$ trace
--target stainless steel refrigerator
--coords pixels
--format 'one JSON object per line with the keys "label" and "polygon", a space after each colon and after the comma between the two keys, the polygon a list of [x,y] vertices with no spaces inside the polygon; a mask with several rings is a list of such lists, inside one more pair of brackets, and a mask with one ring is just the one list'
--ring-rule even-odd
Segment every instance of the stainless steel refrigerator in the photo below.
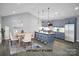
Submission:
{"label": "stainless steel refrigerator", "polygon": [[65,27],[65,39],[66,41],[75,42],[74,37],[75,37],[74,34],[75,36],[74,31],[74,27],[75,29],[74,24],[66,24]]}

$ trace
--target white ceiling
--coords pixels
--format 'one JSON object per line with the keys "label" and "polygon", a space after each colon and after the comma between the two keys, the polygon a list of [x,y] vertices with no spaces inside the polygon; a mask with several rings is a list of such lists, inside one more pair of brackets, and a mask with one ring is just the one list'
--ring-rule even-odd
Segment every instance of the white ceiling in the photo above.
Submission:
{"label": "white ceiling", "polygon": [[[57,19],[71,17],[79,15],[79,9],[77,8],[76,9],[76,10],[73,8],[77,7],[79,7],[79,4],[77,3],[0,3],[0,15],[2,16],[6,16],[20,13],[28,12],[35,16],[40,18],[41,19],[48,19],[48,6],[50,8],[49,13],[49,19]],[[38,9],[39,11],[39,17],[38,14]],[[43,14],[42,11],[42,10],[44,10]]]}

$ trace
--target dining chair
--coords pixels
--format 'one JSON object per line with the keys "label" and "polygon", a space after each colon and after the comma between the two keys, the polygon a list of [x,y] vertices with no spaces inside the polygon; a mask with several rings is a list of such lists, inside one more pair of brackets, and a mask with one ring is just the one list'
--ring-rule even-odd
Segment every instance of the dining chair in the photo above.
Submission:
{"label": "dining chair", "polygon": [[26,47],[27,46],[31,45],[32,41],[31,39],[32,37],[32,33],[25,33],[25,36],[23,40],[22,41],[22,45],[25,49]]}
{"label": "dining chair", "polygon": [[10,33],[10,38],[11,46],[12,46],[13,42],[16,42],[17,45],[18,39],[15,37]]}

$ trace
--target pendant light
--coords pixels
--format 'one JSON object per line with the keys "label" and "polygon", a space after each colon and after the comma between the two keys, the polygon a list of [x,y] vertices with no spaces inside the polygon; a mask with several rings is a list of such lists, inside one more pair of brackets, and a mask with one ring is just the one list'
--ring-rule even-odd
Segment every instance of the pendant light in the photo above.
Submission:
{"label": "pendant light", "polygon": [[50,8],[48,6],[48,21],[49,19],[49,10]]}
{"label": "pendant light", "polygon": [[48,27],[50,23],[49,20],[49,10],[50,8],[48,6]]}
{"label": "pendant light", "polygon": [[50,8],[48,6],[48,26],[52,26],[52,25],[49,20],[49,12]]}
{"label": "pendant light", "polygon": [[38,25],[39,23],[39,8],[38,10]]}
{"label": "pendant light", "polygon": [[41,25],[43,22],[43,18],[44,10],[42,10],[41,17]]}
{"label": "pendant light", "polygon": [[42,9],[42,21],[43,19],[44,9],[43,11]]}

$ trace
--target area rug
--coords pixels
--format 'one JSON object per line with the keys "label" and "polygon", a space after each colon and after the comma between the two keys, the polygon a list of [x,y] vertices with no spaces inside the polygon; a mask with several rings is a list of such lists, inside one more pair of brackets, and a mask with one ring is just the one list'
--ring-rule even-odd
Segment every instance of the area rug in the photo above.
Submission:
{"label": "area rug", "polygon": [[11,55],[21,52],[32,49],[41,48],[43,47],[39,44],[37,43],[31,43],[33,44],[27,47],[26,45],[26,48],[20,47],[22,46],[14,45],[10,46],[10,53]]}

